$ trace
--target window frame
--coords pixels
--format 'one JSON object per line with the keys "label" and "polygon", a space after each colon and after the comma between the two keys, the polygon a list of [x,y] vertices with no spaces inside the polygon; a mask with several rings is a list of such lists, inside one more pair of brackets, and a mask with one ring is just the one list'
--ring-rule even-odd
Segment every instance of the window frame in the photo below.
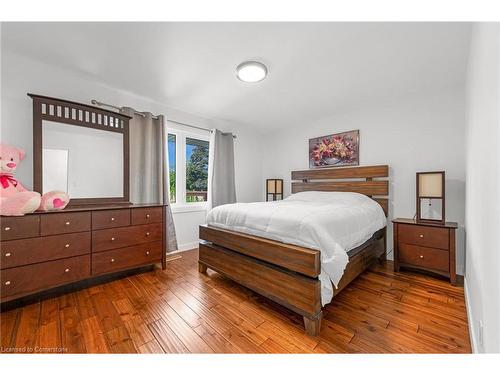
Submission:
{"label": "window frame", "polygon": [[[172,134],[176,136],[176,190],[176,203],[170,203],[171,208],[173,213],[182,212],[205,211],[208,207],[208,202],[202,202],[190,203],[186,202],[186,174],[187,170],[186,159],[186,137],[209,142],[209,150],[210,148],[210,135],[208,131],[206,135],[199,132],[182,129],[173,125],[167,121],[167,133]],[[168,140],[167,142],[167,153],[168,151]]]}

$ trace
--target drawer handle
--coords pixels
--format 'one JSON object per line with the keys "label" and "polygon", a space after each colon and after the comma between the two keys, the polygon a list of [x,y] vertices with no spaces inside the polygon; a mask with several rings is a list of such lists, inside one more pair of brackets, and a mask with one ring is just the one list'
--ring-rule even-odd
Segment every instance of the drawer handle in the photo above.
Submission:
{"label": "drawer handle", "polygon": [[6,281],[4,284],[7,286],[11,284],[11,281]]}
{"label": "drawer handle", "polygon": [[420,259],[424,259],[424,256],[422,255],[419,256]]}
{"label": "drawer handle", "polygon": [[113,258],[109,261],[112,263],[116,262],[115,261],[115,259]]}
{"label": "drawer handle", "polygon": [[4,229],[5,231],[9,231],[12,229],[9,227],[5,227]]}
{"label": "drawer handle", "polygon": [[115,241],[115,237],[113,237],[112,236],[111,241]]}
{"label": "drawer handle", "polygon": [[66,226],[70,225],[70,221],[68,221],[64,223],[66,224],[64,225],[68,225]]}
{"label": "drawer handle", "polygon": [[5,253],[5,257],[10,257],[12,255],[9,251],[8,253]]}
{"label": "drawer handle", "polygon": [[146,251],[146,255],[149,255],[151,253],[148,251]]}
{"label": "drawer handle", "polygon": [[63,271],[66,273],[67,273],[71,270],[68,268],[67,268]]}
{"label": "drawer handle", "polygon": [[419,237],[422,238],[425,236],[422,234],[420,234]]}
{"label": "drawer handle", "polygon": [[115,221],[115,218],[113,217],[111,217],[111,221]]}
{"label": "drawer handle", "polygon": [[150,236],[150,232],[146,232],[146,236]]}
{"label": "drawer handle", "polygon": [[65,248],[69,248],[70,246],[70,245],[68,242],[66,245],[65,243]]}
{"label": "drawer handle", "polygon": [[150,214],[146,214],[146,218],[150,219],[148,218],[150,218]]}

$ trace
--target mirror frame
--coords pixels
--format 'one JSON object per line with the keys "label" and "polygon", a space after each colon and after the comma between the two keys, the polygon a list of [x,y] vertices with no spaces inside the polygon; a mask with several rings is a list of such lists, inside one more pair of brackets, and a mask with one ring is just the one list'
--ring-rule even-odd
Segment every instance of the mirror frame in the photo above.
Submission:
{"label": "mirror frame", "polygon": [[76,102],[39,95],[28,93],[28,96],[33,99],[33,190],[42,194],[43,190],[43,150],[42,125],[44,120],[75,126],[80,126],[99,130],[115,132],[123,134],[123,196],[119,197],[74,198],[70,200],[69,206],[105,204],[129,204],[129,122],[131,117],[115,112]]}

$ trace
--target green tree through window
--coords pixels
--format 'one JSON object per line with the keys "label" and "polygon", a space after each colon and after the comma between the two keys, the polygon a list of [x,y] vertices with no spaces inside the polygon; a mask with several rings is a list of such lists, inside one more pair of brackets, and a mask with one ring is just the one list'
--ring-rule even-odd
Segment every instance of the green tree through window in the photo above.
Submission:
{"label": "green tree through window", "polygon": [[209,146],[209,142],[191,138],[186,138],[186,203],[207,201],[208,166]]}

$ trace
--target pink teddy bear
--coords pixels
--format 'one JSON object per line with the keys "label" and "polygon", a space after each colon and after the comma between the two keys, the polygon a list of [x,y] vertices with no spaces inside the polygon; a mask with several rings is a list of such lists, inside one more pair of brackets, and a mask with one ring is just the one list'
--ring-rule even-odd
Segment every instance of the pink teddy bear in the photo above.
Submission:
{"label": "pink teddy bear", "polygon": [[7,216],[21,216],[28,213],[31,213],[38,209],[46,211],[63,209],[69,203],[69,198],[66,193],[57,191],[48,192],[42,196],[37,192],[29,191],[19,182],[13,177],[13,173],[25,156],[24,150],[0,143],[0,215]]}

